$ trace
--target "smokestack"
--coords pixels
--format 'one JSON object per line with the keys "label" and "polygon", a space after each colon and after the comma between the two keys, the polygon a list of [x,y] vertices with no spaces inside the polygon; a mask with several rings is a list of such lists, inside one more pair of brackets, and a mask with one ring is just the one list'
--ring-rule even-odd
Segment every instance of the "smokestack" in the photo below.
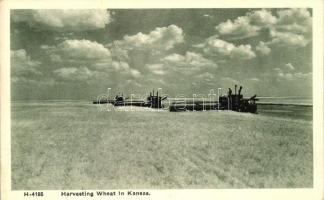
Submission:
{"label": "smokestack", "polygon": [[241,85],[238,92],[239,96],[241,94],[242,86]]}
{"label": "smokestack", "polygon": [[152,92],[150,92],[150,98],[152,96]]}
{"label": "smokestack", "polygon": [[153,91],[153,97],[154,95],[154,89]]}
{"label": "smokestack", "polygon": [[158,95],[158,90],[157,92],[157,97]]}
{"label": "smokestack", "polygon": [[237,93],[236,94],[237,89],[237,85],[235,85],[235,96]]}

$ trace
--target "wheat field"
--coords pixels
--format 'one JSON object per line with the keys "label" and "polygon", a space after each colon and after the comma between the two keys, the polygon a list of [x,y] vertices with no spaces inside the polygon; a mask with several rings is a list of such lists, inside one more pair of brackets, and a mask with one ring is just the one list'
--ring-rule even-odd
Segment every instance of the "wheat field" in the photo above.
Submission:
{"label": "wheat field", "polygon": [[311,107],[261,107],[259,114],[239,113],[228,111],[186,112],[173,113],[166,111],[151,111],[138,109],[134,111],[101,111],[98,107],[87,102],[29,102],[12,103],[11,155],[12,190],[31,189],[121,189],[130,188],[134,189],[199,188],[281,188],[312,187],[313,182],[312,123],[312,116]]}

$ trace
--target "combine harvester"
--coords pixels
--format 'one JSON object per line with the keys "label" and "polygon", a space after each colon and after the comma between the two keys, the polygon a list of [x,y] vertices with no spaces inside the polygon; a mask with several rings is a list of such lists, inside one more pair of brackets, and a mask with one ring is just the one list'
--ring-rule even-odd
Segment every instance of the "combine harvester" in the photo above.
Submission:
{"label": "combine harvester", "polygon": [[227,95],[221,96],[219,97],[218,101],[208,101],[194,100],[194,99],[187,101],[178,101],[174,102],[169,106],[169,110],[172,112],[187,111],[196,111],[217,110],[230,110],[240,112],[245,112],[256,113],[257,111],[257,106],[256,101],[259,101],[258,100],[255,95],[249,98],[243,98],[243,96],[241,93],[242,89],[242,85],[239,89],[237,94],[236,90],[237,92],[237,85],[235,85],[235,92],[233,95],[230,87]]}
{"label": "combine harvester", "polygon": [[[195,99],[169,102],[169,111],[173,112],[190,111],[196,111],[219,110],[230,110],[240,112],[244,112],[257,113],[257,106],[256,101],[258,101],[255,95],[249,98],[243,98],[243,95],[241,94],[242,86],[239,89],[237,94],[237,85],[235,85],[235,92],[233,95],[230,87],[227,95],[219,96],[218,101],[214,101],[196,100]],[[158,91],[155,96],[153,89],[153,96],[152,93],[146,98],[146,101],[142,100],[127,100],[130,98],[124,98],[123,94],[120,96],[116,95],[114,99],[101,99],[93,102],[93,104],[105,104],[109,103],[115,106],[130,106],[147,107],[151,108],[160,109],[165,107],[162,103],[162,101],[167,99],[167,96],[159,96]]]}
{"label": "combine harvester", "polygon": [[158,108],[163,108],[162,101],[168,98],[166,97],[168,96],[161,97],[163,96],[159,96],[158,91],[157,91],[155,96],[154,91],[153,89],[153,96],[151,92],[150,91],[150,95],[147,97],[146,101],[142,100],[129,100],[129,97],[124,98],[123,93],[121,96],[117,95],[116,95],[114,99],[111,100],[107,99],[102,99],[94,101],[93,100],[93,104],[107,104],[107,103],[111,104],[115,106],[131,106],[146,107],[155,108],[160,109]]}

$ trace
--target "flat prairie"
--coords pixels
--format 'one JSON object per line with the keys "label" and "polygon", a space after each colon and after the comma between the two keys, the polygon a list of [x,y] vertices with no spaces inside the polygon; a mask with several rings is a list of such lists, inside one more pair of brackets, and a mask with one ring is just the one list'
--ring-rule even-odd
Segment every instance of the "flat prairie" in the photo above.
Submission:
{"label": "flat prairie", "polygon": [[313,186],[312,107],[263,105],[259,105],[259,114],[241,113],[228,111],[184,112],[173,113],[166,111],[152,111],[148,109],[136,109],[129,111],[125,108],[109,111],[104,111],[99,107],[88,102],[13,102],[11,109],[11,156],[12,190],[84,189],[155,189],[208,188],[212,189],[227,188],[308,188]]}

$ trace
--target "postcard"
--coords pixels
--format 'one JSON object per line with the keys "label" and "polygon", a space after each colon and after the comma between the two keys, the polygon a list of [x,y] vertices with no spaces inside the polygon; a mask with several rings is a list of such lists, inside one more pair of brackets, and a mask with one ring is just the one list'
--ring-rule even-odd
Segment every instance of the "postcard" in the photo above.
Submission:
{"label": "postcard", "polygon": [[177,2],[155,1],[82,1],[78,2],[50,1],[5,1],[1,3],[1,199],[195,199],[323,199],[323,1],[285,1],[262,2],[258,1],[230,1],[224,2],[202,1],[181,1]]}

